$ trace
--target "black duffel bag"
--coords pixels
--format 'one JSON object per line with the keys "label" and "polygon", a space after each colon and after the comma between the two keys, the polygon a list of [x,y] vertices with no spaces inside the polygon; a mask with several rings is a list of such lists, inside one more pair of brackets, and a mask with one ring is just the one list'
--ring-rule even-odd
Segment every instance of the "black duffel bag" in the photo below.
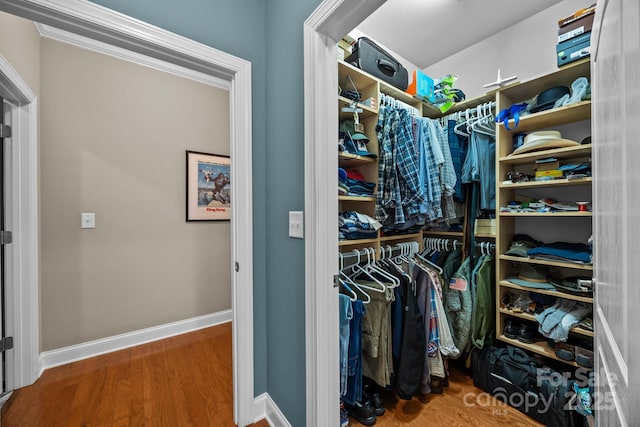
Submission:
{"label": "black duffel bag", "polygon": [[575,396],[573,389],[573,380],[531,358],[521,349],[511,346],[505,348],[489,347],[472,352],[472,364],[474,385],[547,426],[552,427],[572,427],[579,424],[580,415],[572,409]]}

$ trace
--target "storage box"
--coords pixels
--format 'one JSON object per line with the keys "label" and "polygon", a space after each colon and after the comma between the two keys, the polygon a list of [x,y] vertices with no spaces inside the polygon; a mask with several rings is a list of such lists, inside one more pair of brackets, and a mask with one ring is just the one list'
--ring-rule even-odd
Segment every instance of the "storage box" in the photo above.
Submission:
{"label": "storage box", "polygon": [[496,219],[476,219],[474,226],[474,235],[491,236],[496,236]]}
{"label": "storage box", "polygon": [[553,169],[555,170],[536,171],[535,174],[535,179],[546,178],[550,179],[561,178],[564,176],[563,171],[558,169]]}
{"label": "storage box", "polygon": [[541,163],[536,163],[535,166],[535,170],[538,171],[556,170],[560,167],[560,162],[556,160],[556,161]]}
{"label": "storage box", "polygon": [[590,42],[591,32],[586,33],[564,41],[556,46],[557,58],[557,65],[560,66],[567,64],[590,55]]}
{"label": "storage box", "polygon": [[407,93],[408,93],[432,103],[435,101],[434,88],[434,80],[423,72],[419,70],[414,70],[412,76],[412,81],[409,85],[407,89]]}
{"label": "storage box", "polygon": [[565,25],[558,28],[558,43],[565,41],[577,36],[591,31],[594,21],[595,13],[590,13],[580,17],[573,21]]}

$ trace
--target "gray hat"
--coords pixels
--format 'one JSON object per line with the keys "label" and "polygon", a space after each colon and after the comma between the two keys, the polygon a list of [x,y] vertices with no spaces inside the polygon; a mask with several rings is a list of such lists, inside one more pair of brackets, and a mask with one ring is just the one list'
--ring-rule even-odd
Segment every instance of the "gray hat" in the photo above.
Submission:
{"label": "gray hat", "polygon": [[517,277],[508,277],[506,280],[517,285],[527,287],[539,289],[555,290],[555,287],[550,283],[547,280],[548,269],[542,265],[533,265],[525,263],[520,263]]}

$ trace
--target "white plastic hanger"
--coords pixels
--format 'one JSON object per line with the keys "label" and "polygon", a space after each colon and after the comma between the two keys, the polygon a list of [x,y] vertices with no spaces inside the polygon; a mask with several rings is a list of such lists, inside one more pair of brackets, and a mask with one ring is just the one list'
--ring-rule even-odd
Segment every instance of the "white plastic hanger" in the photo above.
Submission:
{"label": "white plastic hanger", "polygon": [[352,302],[357,300],[358,297],[354,290],[350,287],[346,280],[343,276],[343,272],[342,271],[344,267],[343,261],[344,261],[342,253],[339,252],[339,272],[338,281],[342,286],[344,291],[346,291],[347,295]]}
{"label": "white plastic hanger", "polygon": [[400,286],[400,280],[388,272],[379,267],[376,262],[375,257],[375,249],[371,248],[366,248],[365,251],[370,252],[372,261],[369,265],[369,267],[373,273],[377,273],[383,277],[384,277],[390,281],[391,285],[386,287],[394,288]]}
{"label": "white plastic hanger", "polygon": [[[379,287],[371,286],[367,284],[361,282],[357,283],[357,287],[367,289],[373,291],[382,293],[386,292],[386,287],[384,283],[380,281],[371,274],[367,269],[363,268],[360,264],[360,252],[357,250],[352,251],[357,253],[357,262],[351,266],[352,278],[355,278],[356,275],[363,274],[368,278],[375,284],[379,285]],[[366,255],[369,255],[368,251]]]}

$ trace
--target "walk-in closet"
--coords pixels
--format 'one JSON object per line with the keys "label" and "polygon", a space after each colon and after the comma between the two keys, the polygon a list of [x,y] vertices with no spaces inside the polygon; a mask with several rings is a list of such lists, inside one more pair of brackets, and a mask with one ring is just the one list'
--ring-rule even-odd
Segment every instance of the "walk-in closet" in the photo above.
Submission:
{"label": "walk-in closet", "polygon": [[[504,59],[483,67],[497,70],[496,82],[461,84],[474,73],[475,64],[459,59],[473,56],[468,51],[436,66],[410,69],[411,63],[359,27],[337,43],[338,95],[338,272],[333,281],[339,297],[340,399],[341,425],[530,425],[583,426],[594,425],[594,377],[593,184],[597,178],[592,171],[592,62],[587,48],[596,7],[574,10],[575,3],[527,18],[497,36],[505,38],[541,21],[557,18],[541,28],[554,34],[538,41],[539,56],[549,55],[542,72],[528,73],[521,61]],[[468,44],[480,58],[497,40]],[[501,65],[519,75],[500,74]],[[449,66],[447,74],[427,75]]]}

